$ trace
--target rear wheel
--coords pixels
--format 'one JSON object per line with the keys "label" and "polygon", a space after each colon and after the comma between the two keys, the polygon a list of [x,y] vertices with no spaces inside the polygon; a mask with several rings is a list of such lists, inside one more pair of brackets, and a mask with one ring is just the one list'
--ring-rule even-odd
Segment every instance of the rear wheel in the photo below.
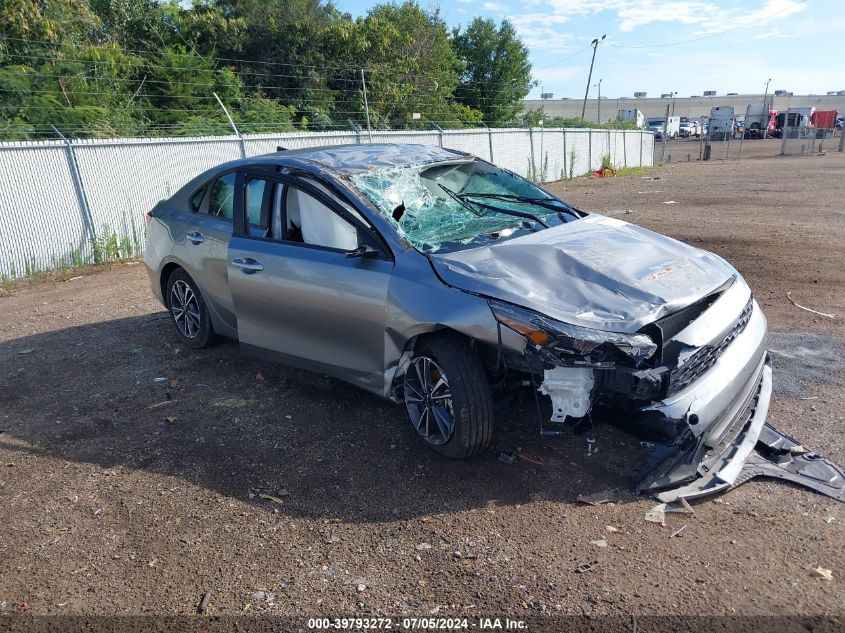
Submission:
{"label": "rear wheel", "polygon": [[404,378],[403,390],[406,407],[415,430],[434,449],[451,458],[462,459],[476,455],[488,445],[492,433],[493,409],[491,389],[481,362],[462,337],[452,333],[433,336],[419,342]]}
{"label": "rear wheel", "polygon": [[184,344],[195,349],[206,347],[214,341],[214,335],[209,314],[203,297],[194,281],[182,268],[172,271],[167,284],[167,305],[178,335]]}

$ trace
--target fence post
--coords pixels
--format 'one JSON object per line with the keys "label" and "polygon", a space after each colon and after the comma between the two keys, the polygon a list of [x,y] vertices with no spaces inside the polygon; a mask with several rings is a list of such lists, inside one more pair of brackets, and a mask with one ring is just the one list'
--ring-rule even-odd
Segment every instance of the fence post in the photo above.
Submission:
{"label": "fence post", "polygon": [[561,179],[566,179],[568,175],[566,160],[567,162],[567,136],[566,129],[562,127],[563,141],[563,178]]}
{"label": "fence post", "polygon": [[349,119],[347,121],[353,131],[354,131],[356,140],[356,144],[361,144],[361,129],[355,122]]}
{"label": "fence post", "polygon": [[83,220],[86,230],[92,243],[96,240],[96,232],[87,197],[83,184],[72,144],[56,127],[51,124],[50,126],[55,134],[61,139],[65,146],[68,160]]}
{"label": "fence post", "polygon": [[215,91],[213,94],[221,108],[222,108],[227,118],[230,125],[234,131],[239,141],[240,145],[241,154],[241,158],[246,158],[246,154],[245,143],[243,137],[240,133],[235,124],[227,109]]}
{"label": "fence post", "polygon": [[529,143],[530,151],[529,172],[528,176],[532,181],[536,181],[536,166],[534,154],[533,127],[529,127]]}
{"label": "fence post", "polygon": [[443,148],[443,143],[444,131],[438,124],[434,123],[431,124],[438,130],[439,140],[439,146]]}
{"label": "fence post", "polygon": [[639,154],[639,166],[642,167],[643,165],[643,151],[644,133],[641,129],[640,131],[640,135]]}
{"label": "fence post", "polygon": [[627,131],[625,130],[621,131],[623,143],[623,166],[627,168],[627,137],[626,139]]}
{"label": "fence post", "polygon": [[592,171],[592,129],[588,129],[588,173]]}
{"label": "fence post", "polygon": [[486,123],[482,123],[486,129],[488,137],[489,155],[489,159],[492,164],[493,162],[493,150],[492,131]]}
{"label": "fence post", "polygon": [[[840,140],[838,150],[840,152],[844,152],[845,150],[845,128],[844,126],[840,133]],[[834,135],[835,133],[835,126],[834,128]]]}

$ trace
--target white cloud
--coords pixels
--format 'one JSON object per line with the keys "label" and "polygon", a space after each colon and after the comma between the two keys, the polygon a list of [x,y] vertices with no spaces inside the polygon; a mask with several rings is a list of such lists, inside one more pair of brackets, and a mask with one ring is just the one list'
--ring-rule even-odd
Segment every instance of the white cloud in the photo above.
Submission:
{"label": "white cloud", "polygon": [[[716,0],[609,0],[589,3],[579,0],[544,0],[540,3],[548,9],[544,11],[512,16],[511,21],[526,26],[533,24],[562,24],[576,17],[585,17],[606,12],[615,12],[620,32],[630,32],[640,27],[655,23],[680,24],[700,26],[702,34],[717,32],[738,24],[749,23],[758,26],[776,19],[782,19],[803,11],[807,8],[807,0],[765,0],[759,9],[735,8],[721,7]],[[497,3],[484,3],[492,5]]]}
{"label": "white cloud", "polygon": [[801,37],[804,35],[796,32],[790,33],[782,32],[779,28],[775,28],[770,31],[758,35],[754,38],[759,40],[772,39],[789,39]]}
{"label": "white cloud", "polygon": [[499,3],[493,2],[485,2],[484,2],[481,7],[489,11],[494,11],[503,12],[508,10],[510,8],[505,5]]}

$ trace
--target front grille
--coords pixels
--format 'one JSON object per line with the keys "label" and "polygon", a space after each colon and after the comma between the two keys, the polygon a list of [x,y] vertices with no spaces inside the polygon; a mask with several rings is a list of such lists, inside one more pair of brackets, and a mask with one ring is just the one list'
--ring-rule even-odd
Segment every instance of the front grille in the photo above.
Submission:
{"label": "front grille", "polygon": [[701,347],[687,359],[685,363],[671,372],[669,380],[668,396],[683,389],[695,381],[712,367],[730,343],[734,340],[743,332],[751,317],[753,308],[753,298],[750,298],[733,328],[722,340],[717,343]]}

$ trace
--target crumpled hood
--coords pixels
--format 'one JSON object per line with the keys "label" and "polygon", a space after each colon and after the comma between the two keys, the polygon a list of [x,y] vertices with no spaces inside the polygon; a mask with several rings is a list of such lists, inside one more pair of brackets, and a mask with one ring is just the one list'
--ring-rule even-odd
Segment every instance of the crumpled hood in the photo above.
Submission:
{"label": "crumpled hood", "polygon": [[488,246],[429,256],[436,272],[448,285],[529,308],[566,323],[619,332],[630,333],[709,294],[738,273],[720,257],[635,225],[599,215],[591,215],[582,219]]}

